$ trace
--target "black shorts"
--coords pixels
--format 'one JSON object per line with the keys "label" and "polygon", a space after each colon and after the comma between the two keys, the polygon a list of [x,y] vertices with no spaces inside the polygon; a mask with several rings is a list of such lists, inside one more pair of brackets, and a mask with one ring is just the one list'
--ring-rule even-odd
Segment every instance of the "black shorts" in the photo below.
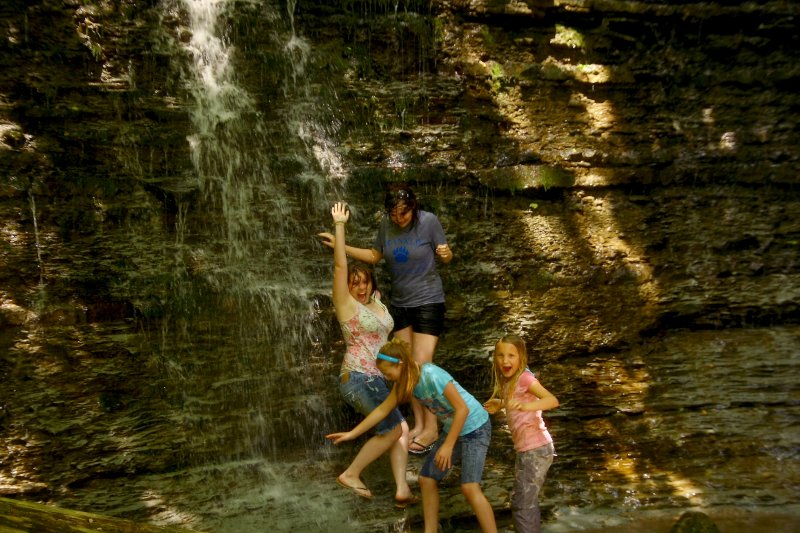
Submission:
{"label": "black shorts", "polygon": [[445,303],[436,303],[413,307],[397,307],[390,305],[389,310],[394,320],[394,331],[399,331],[411,325],[413,332],[427,334],[439,337],[444,329],[445,307]]}

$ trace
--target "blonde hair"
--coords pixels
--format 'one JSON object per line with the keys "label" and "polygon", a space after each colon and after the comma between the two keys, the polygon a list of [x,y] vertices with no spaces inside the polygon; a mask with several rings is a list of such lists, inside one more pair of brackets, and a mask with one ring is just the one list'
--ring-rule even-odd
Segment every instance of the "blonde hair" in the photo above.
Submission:
{"label": "blonde hair", "polygon": [[507,379],[503,375],[499,368],[498,361],[493,352],[493,391],[491,399],[500,398],[506,401],[513,393],[519,378],[528,366],[528,356],[525,342],[520,336],[513,334],[507,334],[500,338],[495,345],[495,352],[499,343],[508,344],[515,346],[518,352],[520,361],[519,367],[513,376]]}
{"label": "blonde hair", "polygon": [[381,347],[380,353],[400,360],[400,363],[392,363],[379,358],[377,364],[400,364],[400,374],[399,378],[394,385],[396,392],[398,403],[404,403],[410,401],[413,394],[413,390],[419,381],[420,373],[420,367],[411,356],[410,344],[405,341],[398,338],[394,338]]}

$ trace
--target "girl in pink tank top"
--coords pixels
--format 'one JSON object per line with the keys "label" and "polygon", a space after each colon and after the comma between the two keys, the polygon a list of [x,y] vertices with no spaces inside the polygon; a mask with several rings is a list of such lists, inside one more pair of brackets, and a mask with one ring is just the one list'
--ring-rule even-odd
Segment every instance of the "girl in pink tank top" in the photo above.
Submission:
{"label": "girl in pink tank top", "polygon": [[517,533],[541,533],[541,515],[539,505],[539,493],[554,456],[553,442],[542,417],[542,411],[558,407],[559,403],[556,397],[542,386],[528,367],[527,351],[523,339],[516,335],[506,335],[496,343],[493,360],[494,388],[493,395],[484,405],[488,412],[493,414],[504,408],[517,455],[515,466],[515,481],[511,496],[512,515]]}

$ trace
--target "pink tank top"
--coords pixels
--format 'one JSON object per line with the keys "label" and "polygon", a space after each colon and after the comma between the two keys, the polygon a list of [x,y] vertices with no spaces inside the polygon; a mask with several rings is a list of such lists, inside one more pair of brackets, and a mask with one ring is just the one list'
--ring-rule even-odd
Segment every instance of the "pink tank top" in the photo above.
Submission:
{"label": "pink tank top", "polygon": [[381,375],[375,363],[377,354],[380,348],[386,343],[394,325],[394,321],[384,304],[376,299],[383,312],[380,317],[359,302],[357,314],[349,320],[340,324],[345,342],[347,347],[340,371],[340,375],[353,371],[361,372],[368,375]]}

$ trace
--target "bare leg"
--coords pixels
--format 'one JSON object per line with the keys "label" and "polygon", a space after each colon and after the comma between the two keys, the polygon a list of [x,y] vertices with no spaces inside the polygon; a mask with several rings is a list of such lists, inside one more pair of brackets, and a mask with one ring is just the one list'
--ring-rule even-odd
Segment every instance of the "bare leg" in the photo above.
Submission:
{"label": "bare leg", "polygon": [[423,476],[419,476],[419,483],[422,495],[424,526],[424,533],[437,533],[438,529],[439,499],[438,484],[434,479]]}
{"label": "bare leg", "polygon": [[[412,335],[412,355],[415,361],[421,364],[433,361],[433,357],[438,341],[438,336],[414,332]],[[438,421],[435,415],[430,411],[420,406],[422,424],[415,422],[415,429],[421,429],[411,438],[416,438],[417,442],[424,446],[436,441],[439,435],[438,428]],[[414,410],[415,421],[418,414]]]}
{"label": "bare leg", "polygon": [[408,424],[404,421],[400,424],[401,428],[401,435],[390,448],[390,462],[396,485],[395,499],[400,500],[408,499],[412,493],[407,481],[406,474],[408,459]]}
{"label": "bare leg", "polygon": [[[416,436],[422,433],[424,427],[425,421],[423,413],[424,409],[420,403],[416,399],[412,398],[411,404],[414,421],[414,427],[410,429],[409,436],[409,442],[413,441]],[[413,354],[413,332],[411,326],[410,326],[394,332],[393,336],[407,342],[412,348],[412,356]]]}
{"label": "bare leg", "polygon": [[400,424],[390,431],[381,435],[375,435],[366,442],[359,451],[356,457],[338,479],[343,483],[349,487],[354,487],[365,486],[360,477],[363,470],[370,464],[393,446],[400,438],[402,431]]}
{"label": "bare leg", "polygon": [[412,412],[414,420],[414,426],[409,433],[409,441],[412,442],[423,432],[426,419],[424,413],[427,411],[417,399],[412,397],[411,402]]}
{"label": "bare leg", "polygon": [[497,529],[493,509],[491,505],[483,493],[479,483],[468,483],[460,485],[462,492],[472,508],[484,533],[497,533]]}

